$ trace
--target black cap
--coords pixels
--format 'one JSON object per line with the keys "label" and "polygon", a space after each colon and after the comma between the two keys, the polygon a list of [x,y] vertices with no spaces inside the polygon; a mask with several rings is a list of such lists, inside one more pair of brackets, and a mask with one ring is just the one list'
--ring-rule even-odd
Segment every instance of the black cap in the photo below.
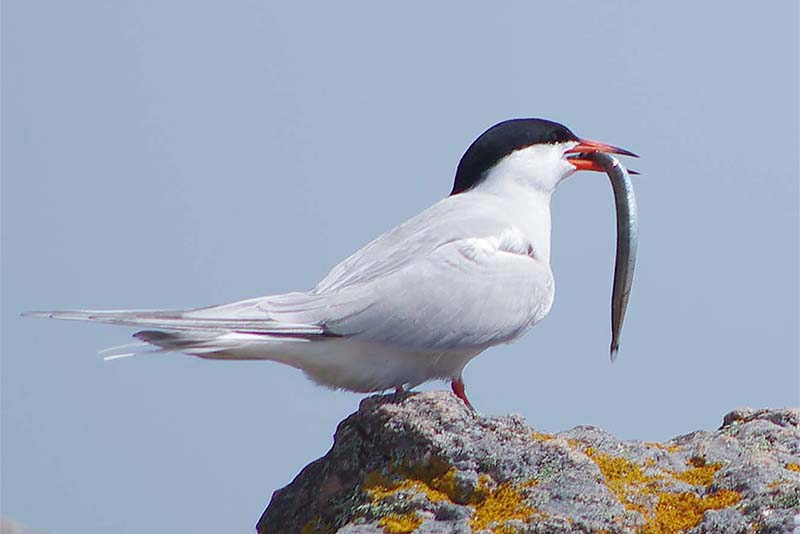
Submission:
{"label": "black cap", "polygon": [[549,144],[562,143],[579,140],[568,128],[559,123],[543,119],[533,118],[507,120],[494,125],[478,137],[469,147],[459,162],[451,195],[456,194],[469,190],[481,182],[485,177],[485,173],[506,156],[515,151],[532,145],[545,143]]}

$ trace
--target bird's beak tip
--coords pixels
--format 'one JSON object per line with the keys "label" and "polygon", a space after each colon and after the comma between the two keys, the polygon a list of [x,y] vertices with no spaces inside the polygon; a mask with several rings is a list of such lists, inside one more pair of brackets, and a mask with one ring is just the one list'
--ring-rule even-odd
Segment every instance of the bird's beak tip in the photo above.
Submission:
{"label": "bird's beak tip", "polygon": [[636,158],[640,158],[638,155],[626,149],[605,143],[588,139],[579,139],[578,145],[566,152],[569,153],[584,153],[601,152],[622,155]]}
{"label": "bird's beak tip", "polygon": [[[604,172],[604,169],[595,163],[591,158],[585,157],[585,155],[599,152],[626,156],[638,158],[638,155],[628,150],[602,142],[586,139],[579,139],[577,145],[571,149],[566,151],[566,154],[576,154],[573,156],[569,156],[567,160],[579,170],[590,170]],[[629,174],[641,174],[637,172],[629,170]]]}

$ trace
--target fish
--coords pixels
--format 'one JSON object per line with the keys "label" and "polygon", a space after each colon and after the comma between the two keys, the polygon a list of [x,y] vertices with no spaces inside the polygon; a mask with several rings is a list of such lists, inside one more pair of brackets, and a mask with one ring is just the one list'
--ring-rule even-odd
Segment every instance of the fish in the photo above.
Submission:
{"label": "fish", "polygon": [[636,199],[629,171],[614,157],[606,153],[597,152],[586,155],[604,168],[609,177],[614,195],[616,212],[617,234],[615,263],[611,304],[611,325],[612,337],[610,347],[610,357],[612,362],[616,360],[619,350],[621,333],[632,288],[635,268],[638,243],[638,216]]}

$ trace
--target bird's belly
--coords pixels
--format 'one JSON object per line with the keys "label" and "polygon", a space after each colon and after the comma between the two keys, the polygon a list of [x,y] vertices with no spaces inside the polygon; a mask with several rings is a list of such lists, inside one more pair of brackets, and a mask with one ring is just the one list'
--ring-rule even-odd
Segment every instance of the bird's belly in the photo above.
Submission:
{"label": "bird's belly", "polygon": [[457,378],[468,361],[483,350],[455,351],[441,351],[437,352],[414,350],[345,338],[329,338],[324,340],[301,343],[283,343],[278,346],[270,347],[269,351],[250,355],[252,357],[277,361],[302,370],[314,382],[327,387],[362,392],[380,391],[400,386],[413,387],[428,380]]}

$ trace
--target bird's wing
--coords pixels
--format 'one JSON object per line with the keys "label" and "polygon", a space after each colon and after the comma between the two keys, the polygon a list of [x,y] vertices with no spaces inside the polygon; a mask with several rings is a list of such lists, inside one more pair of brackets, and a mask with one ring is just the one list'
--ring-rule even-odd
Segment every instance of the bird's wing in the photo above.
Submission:
{"label": "bird's wing", "polygon": [[[474,215],[464,222],[458,232],[446,232],[447,222],[452,221],[453,201],[438,203],[414,218],[379,237],[333,269],[329,275],[311,292],[296,292],[249,299],[225,304],[185,310],[64,310],[27,312],[26,316],[58,319],[87,321],[165,330],[196,331],[242,331],[266,334],[310,336],[325,334],[324,321],[330,317],[343,318],[343,308],[350,310],[358,307],[361,302],[348,301],[346,305],[332,295],[354,284],[363,285],[394,272],[415,258],[422,257],[442,243],[442,237],[463,235],[479,222],[479,215]],[[489,227],[489,221],[483,221],[484,230]]]}
{"label": "bird's wing", "polygon": [[[232,304],[195,310],[65,310],[25,312],[23,316],[55,319],[84,321],[178,331],[234,331],[291,336],[310,336],[324,334],[324,330],[321,326],[312,324],[298,324],[271,320],[262,310],[257,313],[231,313]],[[225,311],[208,313],[214,308],[221,308]],[[242,306],[243,311],[252,306]]]}
{"label": "bird's wing", "polygon": [[514,339],[549,311],[553,294],[553,280],[549,265],[531,256],[531,242],[504,216],[503,209],[484,199],[469,207],[450,200],[440,203],[380,237],[337,266],[313,291],[303,294],[280,295],[261,299],[258,305],[272,320],[321,325],[327,333],[414,349],[443,349],[476,348]]}
{"label": "bird's wing", "polygon": [[351,285],[329,296],[325,316],[320,318],[325,330],[333,334],[412,349],[437,350],[481,349],[497,343],[510,341],[522,334],[549,311],[553,296],[553,279],[549,266],[527,255],[528,244],[518,232],[511,229],[496,236],[461,239],[447,242],[424,256],[415,258],[396,271],[363,284]]}
{"label": "bird's wing", "polygon": [[95,321],[165,330],[241,332],[313,338],[326,335],[339,335],[412,349],[439,350],[474,349],[513,339],[546,314],[552,302],[553,282],[549,265],[529,255],[530,242],[504,215],[503,208],[486,199],[475,202],[475,196],[459,195],[444,200],[380,237],[337,266],[314,290],[255,298],[223,305],[187,310],[137,310],[40,312],[33,314],[53,318]]}
{"label": "bird's wing", "polygon": [[498,235],[509,225],[498,219],[499,208],[492,198],[485,198],[483,202],[476,201],[475,196],[457,195],[443,199],[414,217],[383,234],[354,253],[332,269],[310,293],[319,294],[340,290],[353,285],[363,284],[386,276],[434,250],[447,242],[465,238]]}

